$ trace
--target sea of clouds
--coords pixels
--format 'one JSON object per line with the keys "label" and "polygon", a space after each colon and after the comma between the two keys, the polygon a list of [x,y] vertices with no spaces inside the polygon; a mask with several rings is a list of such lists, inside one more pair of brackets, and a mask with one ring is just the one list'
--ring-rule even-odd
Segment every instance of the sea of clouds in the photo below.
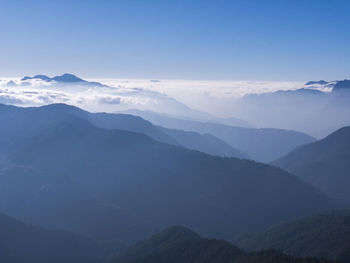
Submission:
{"label": "sea of clouds", "polygon": [[198,110],[222,117],[234,117],[234,113],[228,111],[228,106],[246,94],[271,92],[279,90],[294,90],[303,87],[304,83],[300,82],[248,81],[211,81],[189,80],[161,80],[139,79],[87,79],[90,81],[97,81],[107,85],[106,87],[71,84],[67,84],[63,85],[53,81],[48,82],[36,79],[22,81],[16,78],[0,78],[0,103],[22,106],[37,106],[55,103],[64,103],[77,106],[90,111],[96,112],[100,111],[111,112],[120,111],[130,109],[148,110],[161,112],[178,115],[184,115],[193,113],[192,109]]}

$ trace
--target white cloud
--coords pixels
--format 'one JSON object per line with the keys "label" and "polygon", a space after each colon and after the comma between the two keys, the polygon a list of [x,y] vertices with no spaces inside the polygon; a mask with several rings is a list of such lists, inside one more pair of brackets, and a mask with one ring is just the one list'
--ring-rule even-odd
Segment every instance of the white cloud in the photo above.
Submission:
{"label": "white cloud", "polygon": [[157,111],[180,115],[194,114],[186,105],[193,108],[223,116],[234,116],[234,113],[228,112],[226,105],[231,104],[238,98],[249,93],[260,93],[281,90],[297,89],[304,85],[300,82],[279,82],[237,81],[209,81],[187,80],[160,80],[138,79],[94,79],[90,81],[97,81],[108,85],[111,87],[95,87],[80,85],[61,85],[55,82],[47,82],[36,79],[24,81],[17,79],[2,78],[0,81],[0,103],[10,104],[24,106],[36,106],[54,103],[65,103],[77,106],[92,111],[105,111],[110,112],[132,108]]}

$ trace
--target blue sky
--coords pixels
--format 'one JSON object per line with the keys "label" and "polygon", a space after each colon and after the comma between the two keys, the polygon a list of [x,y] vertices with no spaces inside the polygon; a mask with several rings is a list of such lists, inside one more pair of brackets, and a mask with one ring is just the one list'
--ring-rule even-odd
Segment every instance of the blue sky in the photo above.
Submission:
{"label": "blue sky", "polygon": [[296,0],[292,1],[284,0],[231,1],[211,0],[185,1],[119,0],[72,1],[62,0],[33,1],[29,0],[0,0],[0,76],[18,76],[42,73],[52,75],[68,72],[91,78],[140,78],[197,79],[266,80],[277,80],[342,79],[350,77],[350,1],[334,0]]}

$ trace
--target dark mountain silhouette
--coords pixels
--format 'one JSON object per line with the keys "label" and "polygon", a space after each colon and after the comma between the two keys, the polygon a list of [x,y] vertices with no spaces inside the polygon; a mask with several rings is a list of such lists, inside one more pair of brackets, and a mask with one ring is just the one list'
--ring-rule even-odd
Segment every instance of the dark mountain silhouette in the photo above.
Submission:
{"label": "dark mountain silhouette", "polygon": [[179,129],[187,131],[192,131],[204,134],[210,134],[222,140],[231,146],[240,151],[247,154],[249,158],[257,161],[268,162],[272,161],[286,154],[298,146],[315,141],[313,137],[300,132],[277,129],[262,128],[262,129],[238,127],[231,126],[217,123],[196,121],[174,118],[159,114],[150,112],[135,111],[136,114],[150,121],[155,124],[172,129]]}
{"label": "dark mountain silhouette", "polygon": [[275,165],[283,168],[319,188],[332,197],[350,205],[350,192],[348,188],[350,184],[350,174],[349,176],[350,166],[349,160],[350,156],[350,127],[344,127],[331,134],[325,138],[316,142],[300,147],[283,157],[273,163]]}
{"label": "dark mountain silhouette", "polygon": [[58,76],[53,77],[51,78],[45,75],[36,75],[32,77],[28,76],[23,77],[21,80],[24,81],[34,79],[39,79],[47,82],[54,81],[61,84],[76,84],[92,86],[109,87],[106,85],[102,84],[98,82],[90,82],[82,79],[74,75],[69,73],[65,73],[65,74]]}
{"label": "dark mountain silhouette", "polygon": [[171,227],[145,240],[138,243],[119,255],[118,257],[111,261],[111,263],[146,263],[151,262],[174,263],[180,262],[185,263],[260,263],[264,262],[273,263],[288,263],[301,262],[306,263],[311,262],[315,263],[320,262],[327,262],[324,260],[319,260],[315,258],[296,258],[285,255],[273,249],[257,252],[247,253],[226,241],[220,240],[203,238],[197,234],[186,228],[177,226]]}
{"label": "dark mountain silhouette", "polygon": [[349,92],[350,90],[350,80],[344,79],[346,80],[341,81],[337,81],[333,88],[332,92]]}
{"label": "dark mountain silhouette", "polygon": [[86,81],[72,74],[66,73],[60,76],[56,76],[50,79],[58,82],[70,82],[68,83],[77,82],[82,82]]}
{"label": "dark mountain silhouette", "polygon": [[101,262],[103,253],[105,253],[101,246],[89,239],[72,234],[68,232],[57,230],[48,230],[41,228],[27,225],[3,214],[0,214],[0,261],[6,263],[59,263],[63,262],[70,263],[94,263]]}
{"label": "dark mountain silhouette", "polygon": [[282,224],[260,233],[249,235],[238,240],[237,244],[242,247],[249,250],[260,250],[270,248],[274,248],[287,254],[300,257],[304,257],[308,256],[319,257],[344,262],[350,262],[350,211],[336,211],[334,212],[316,215]]}
{"label": "dark mountain silhouette", "polygon": [[242,232],[260,230],[285,220],[332,208],[334,204],[319,191],[290,174],[271,166],[233,158],[221,158],[158,142],[142,134],[118,130],[108,130],[96,127],[90,121],[62,111],[58,107],[24,108],[9,107],[2,105],[0,109],[0,123],[7,123],[1,131],[0,142],[2,153],[0,172],[0,211],[37,225],[64,228],[100,239],[117,239],[128,242],[144,237],[156,229],[175,224],[180,224],[191,227],[201,233],[220,238],[230,238]]}
{"label": "dark mountain silhouette", "polygon": [[23,81],[34,79],[39,79],[45,81],[50,81],[51,79],[51,78],[45,75],[36,75],[32,77],[28,76],[26,76],[21,79]]}
{"label": "dark mountain silhouette", "polygon": [[203,263],[208,262],[212,263],[219,262],[234,262],[233,260],[245,253],[238,248],[225,241],[212,239],[207,239],[203,238],[196,233],[186,228],[178,226],[168,228],[157,234],[145,240],[138,243],[119,255],[115,260],[111,260],[111,262],[120,263],[153,262],[161,262],[165,263],[169,262],[201,262]]}
{"label": "dark mountain silhouette", "polygon": [[329,82],[322,80],[318,80],[320,81],[309,81],[305,83],[306,86],[315,85],[315,84],[324,85],[328,84]]}

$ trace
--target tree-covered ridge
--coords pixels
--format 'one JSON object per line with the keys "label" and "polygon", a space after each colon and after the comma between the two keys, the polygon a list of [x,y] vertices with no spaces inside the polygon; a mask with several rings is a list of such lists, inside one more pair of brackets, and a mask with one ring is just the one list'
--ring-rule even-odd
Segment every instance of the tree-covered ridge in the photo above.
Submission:
{"label": "tree-covered ridge", "polygon": [[153,262],[162,263],[249,263],[319,263],[328,261],[315,258],[297,258],[286,255],[272,249],[266,250],[259,252],[254,252],[248,253],[228,242],[222,240],[202,238],[197,234],[188,229],[179,226],[169,228],[145,240],[138,243],[116,257],[111,263],[151,263]]}
{"label": "tree-covered ridge", "polygon": [[232,259],[243,253],[240,249],[233,246],[229,242],[224,241],[205,239],[201,238],[199,235],[184,227],[177,226],[175,227],[171,227],[149,238],[134,245],[111,262],[128,262],[132,263],[141,262],[198,262],[231,262],[227,259]]}
{"label": "tree-covered ridge", "polygon": [[249,235],[238,240],[237,244],[245,249],[254,250],[258,250],[270,248],[274,248],[282,252],[290,255],[302,257],[309,256],[327,258],[333,260],[338,260],[344,262],[350,262],[350,211],[339,211],[316,215],[285,223],[260,233]]}

